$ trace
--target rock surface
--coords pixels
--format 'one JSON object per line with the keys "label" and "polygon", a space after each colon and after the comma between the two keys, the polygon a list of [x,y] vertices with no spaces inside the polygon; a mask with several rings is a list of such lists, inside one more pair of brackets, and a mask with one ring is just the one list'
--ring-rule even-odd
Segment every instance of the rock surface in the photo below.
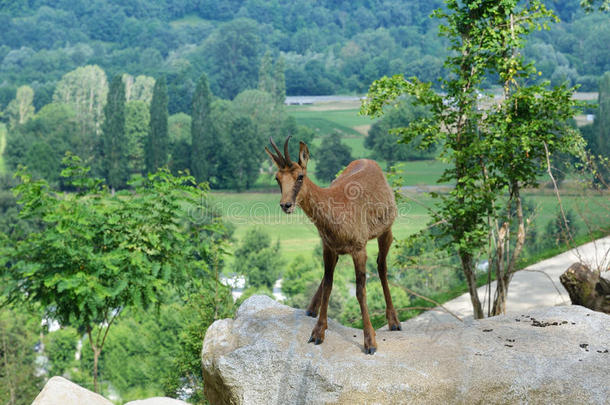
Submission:
{"label": "rock surface", "polygon": [[113,405],[113,403],[100,395],[86,389],[62,377],[56,376],[50,379],[31,405],[81,405],[85,404],[90,405]]}
{"label": "rock surface", "polygon": [[392,332],[383,327],[377,331],[378,352],[372,356],[363,354],[363,338],[361,330],[344,327],[330,319],[324,343],[320,345],[306,344],[316,319],[306,316],[304,311],[282,305],[265,296],[252,296],[241,305],[235,318],[216,321],[208,330],[203,344],[202,361],[206,395],[212,404],[306,404],[337,403],[346,404],[365,403],[374,404],[431,403],[607,403],[610,393],[610,316],[578,306],[540,308],[517,315],[496,317],[480,321],[460,322],[409,321],[402,324],[403,331]]}
{"label": "rock surface", "polygon": [[[31,405],[114,405],[112,402],[100,395],[86,389],[62,377],[56,376],[50,379],[45,385],[43,389],[35,399]],[[187,402],[165,397],[154,397],[148,399],[132,401],[124,405],[187,405]]]}

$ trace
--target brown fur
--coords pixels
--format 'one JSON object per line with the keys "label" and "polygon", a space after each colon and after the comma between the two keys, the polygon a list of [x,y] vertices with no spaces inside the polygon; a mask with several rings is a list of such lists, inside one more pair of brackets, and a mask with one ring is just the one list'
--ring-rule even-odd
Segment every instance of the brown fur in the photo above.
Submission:
{"label": "brown fur", "polygon": [[350,163],[339,177],[333,181],[328,188],[320,188],[307,178],[306,171],[309,152],[306,145],[301,142],[298,163],[292,162],[288,156],[282,157],[275,145],[277,156],[266,150],[279,169],[276,175],[282,194],[280,204],[283,210],[289,214],[293,212],[295,205],[300,206],[317,228],[322,241],[325,272],[323,279],[307,310],[308,315],[315,317],[320,309],[318,321],[311,334],[310,342],[323,343],[327,321],[327,308],[332,286],[334,269],[340,254],[348,254],[352,256],[356,273],[357,289],[356,293],[361,309],[364,328],[364,353],[373,354],[376,350],[375,332],[371,324],[366,303],[366,245],[369,239],[377,238],[379,246],[378,270],[386,302],[386,316],[390,330],[400,330],[401,326],[393,306],[387,280],[387,267],[386,258],[392,242],[392,234],[391,227],[397,215],[397,209],[393,192],[386,180],[380,167],[376,162],[366,159],[357,160]]}

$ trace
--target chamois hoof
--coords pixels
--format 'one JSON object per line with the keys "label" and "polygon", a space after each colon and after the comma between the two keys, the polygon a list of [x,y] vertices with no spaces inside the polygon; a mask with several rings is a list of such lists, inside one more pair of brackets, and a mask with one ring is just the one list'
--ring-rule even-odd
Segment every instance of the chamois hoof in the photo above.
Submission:
{"label": "chamois hoof", "polygon": [[373,355],[376,351],[377,350],[376,347],[370,347],[369,349],[365,348],[365,354],[369,354]]}
{"label": "chamois hoof", "polygon": [[315,318],[317,317],[317,313],[313,311],[307,310],[306,313],[306,315],[311,317]]}
{"label": "chamois hoof", "polygon": [[309,340],[308,339],[308,343],[314,342],[315,345],[318,345],[322,343],[324,341],[320,338],[314,338],[314,336],[311,336]]}
{"label": "chamois hoof", "polygon": [[396,325],[391,325],[390,330],[393,331],[401,331],[402,329],[400,324]]}

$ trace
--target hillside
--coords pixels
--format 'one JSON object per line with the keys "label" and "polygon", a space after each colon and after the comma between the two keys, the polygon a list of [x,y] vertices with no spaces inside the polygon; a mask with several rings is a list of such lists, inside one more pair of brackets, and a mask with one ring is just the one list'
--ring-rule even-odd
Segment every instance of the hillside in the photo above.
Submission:
{"label": "hillside", "polygon": [[[67,72],[87,64],[98,64],[110,75],[126,72],[134,75],[167,76],[171,113],[187,112],[196,80],[203,70],[208,75],[213,94],[230,99],[246,88],[257,86],[259,60],[268,50],[276,57],[281,54],[285,63],[287,95],[364,93],[372,81],[380,76],[401,73],[431,81],[443,73],[442,61],[446,51],[445,41],[438,37],[437,22],[428,16],[442,2],[403,2],[396,0],[322,1],[291,0],[287,1],[233,0],[223,2],[186,0],[93,1],[35,0],[0,3],[0,21],[3,31],[0,41],[0,110],[14,97],[17,85],[29,84],[35,89],[35,107],[39,109],[50,102],[56,82]],[[582,85],[581,90],[596,90],[598,77],[610,67],[610,56],[607,51],[610,35],[608,16],[598,12],[587,15],[581,10],[577,0],[547,1],[563,21],[550,31],[536,33],[525,50],[525,56],[535,59],[543,78],[557,83],[565,79]]]}

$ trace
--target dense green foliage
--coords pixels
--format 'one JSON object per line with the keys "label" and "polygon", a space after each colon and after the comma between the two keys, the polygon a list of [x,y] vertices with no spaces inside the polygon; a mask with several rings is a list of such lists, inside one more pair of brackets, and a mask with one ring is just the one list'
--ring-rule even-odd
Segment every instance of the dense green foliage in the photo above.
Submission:
{"label": "dense green foliage", "polygon": [[[29,405],[39,392],[43,382],[37,371],[36,358],[37,354],[33,349],[36,344],[41,329],[40,324],[40,318],[22,310],[13,310],[6,308],[0,308],[0,397],[3,403],[14,405]],[[0,266],[3,261],[0,257]]]}
{"label": "dense green foliage", "polygon": [[49,364],[48,371],[49,375],[53,376],[69,374],[71,370],[76,364],[75,354],[77,350],[78,342],[80,337],[76,329],[71,327],[64,327],[60,329],[50,333],[45,336],[44,341],[45,352],[47,356]]}
{"label": "dense green foliage", "polygon": [[339,171],[349,164],[353,160],[350,148],[341,142],[340,134],[336,133],[328,136],[323,139],[321,144],[318,149],[318,153],[316,156],[317,162],[315,175],[318,179],[329,182],[335,178]]}
{"label": "dense green foliage", "polygon": [[246,276],[246,287],[262,288],[272,289],[275,282],[278,278],[282,271],[283,261],[279,253],[280,249],[279,240],[273,244],[269,235],[261,230],[256,228],[252,228],[245,234],[235,252],[234,271],[238,274]]}
{"label": "dense green foliage", "polygon": [[420,148],[421,137],[416,138],[411,142],[407,144],[403,143],[397,144],[400,139],[391,129],[396,128],[406,127],[413,121],[426,116],[426,110],[420,106],[415,107],[407,100],[399,103],[395,108],[391,108],[384,114],[383,118],[373,124],[364,142],[364,146],[373,150],[375,158],[387,161],[388,167],[390,167],[395,163],[402,161],[434,158],[434,144],[424,148]]}
{"label": "dense green foliage", "polygon": [[191,177],[174,177],[164,170],[133,183],[135,194],[108,195],[108,189],[100,187],[100,180],[92,179],[77,157],[71,156],[64,160],[65,168],[61,174],[78,193],[67,196],[56,194],[44,180],[32,180],[31,175],[23,171],[19,172],[21,183],[15,188],[21,208],[20,217],[37,219],[44,223],[43,231],[29,234],[22,240],[4,240],[0,247],[6,262],[2,268],[3,294],[9,301],[40,305],[47,316],[58,321],[63,325],[74,325],[80,332],[86,332],[95,358],[93,376],[96,383],[97,361],[105,342],[107,331],[125,307],[145,308],[164,301],[169,287],[176,286],[182,289],[207,268],[206,254],[216,244],[209,234],[218,233],[217,226],[205,222],[191,223],[183,210],[184,205],[195,207],[201,202],[205,189],[196,188]]}
{"label": "dense green foliage", "polygon": [[[442,5],[440,0],[407,3],[396,0],[357,1],[349,2],[292,0],[283,2],[267,2],[255,0],[217,2],[188,0],[179,3],[163,0],[148,0],[136,2],[70,1],[37,0],[0,3],[0,19],[3,29],[0,50],[0,109],[14,98],[17,87],[27,84],[35,89],[34,105],[39,109],[50,102],[55,85],[65,73],[87,64],[97,64],[112,75],[125,72],[167,77],[171,114],[190,111],[190,100],[201,72],[207,73],[213,93],[229,99],[246,89],[256,87],[261,57],[269,50],[275,56],[282,54],[286,70],[286,90],[289,95],[363,92],[377,77],[405,72],[430,82],[444,72],[442,60],[446,55],[446,42],[436,36],[437,22],[428,18],[431,11]],[[560,0],[546,2],[564,20],[552,34],[537,33],[526,50],[527,56],[536,61],[543,73],[543,78],[558,81],[563,78],[584,84],[584,90],[594,89],[596,80],[610,66],[605,44],[610,42],[607,16],[597,12],[587,15],[581,10],[577,1]]]}

